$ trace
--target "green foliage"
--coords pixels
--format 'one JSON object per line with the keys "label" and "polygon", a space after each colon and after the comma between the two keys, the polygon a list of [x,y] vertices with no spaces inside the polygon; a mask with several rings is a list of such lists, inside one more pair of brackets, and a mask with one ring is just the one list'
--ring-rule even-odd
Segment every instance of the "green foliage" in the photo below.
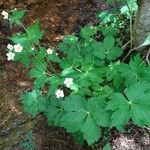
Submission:
{"label": "green foliage", "polygon": [[150,33],[148,33],[148,35],[144,42],[141,46],[145,46],[150,45]]}
{"label": "green foliage", "polygon": [[127,0],[127,2],[128,4],[124,6],[120,9],[121,13],[121,14],[126,15],[129,19],[131,15],[132,12],[132,14],[136,14],[138,8],[137,1],[138,0]]}
{"label": "green foliage", "polygon": [[[134,18],[138,8],[137,1],[138,0],[107,0],[106,2],[109,4],[113,5],[118,4],[123,7],[119,8],[114,8],[114,11],[110,12],[106,11],[99,12],[97,15],[97,17],[104,26],[107,25],[111,25],[120,29],[125,29],[129,22],[130,17],[132,20]],[[132,15],[132,18],[131,17]]]}
{"label": "green foliage", "polygon": [[103,150],[112,150],[111,146],[108,142],[103,148]]}
{"label": "green foliage", "polygon": [[110,110],[112,111],[111,122],[111,127],[115,126],[116,127],[119,129],[120,129],[125,125],[128,123],[129,119],[132,119],[133,123],[137,125],[142,126],[147,125],[145,126],[150,126],[150,119],[149,121],[150,115],[150,99],[149,101],[150,95],[150,83],[142,82],[138,82],[128,88],[127,88],[125,92],[125,96],[121,93],[114,93],[110,98],[110,100],[107,105],[106,110]]}
{"label": "green foliage", "polygon": [[27,30],[27,34],[28,38],[30,41],[31,42],[33,43],[31,44],[38,44],[40,39],[43,37],[44,31],[43,32],[40,28],[40,23],[37,21],[36,23],[30,26],[25,30]]}
{"label": "green foliage", "polygon": [[102,100],[98,97],[94,97],[89,100],[86,102],[81,96],[77,95],[72,95],[68,97],[62,102],[62,103],[64,110],[64,114],[62,120],[63,128],[64,126],[67,130],[69,132],[73,133],[79,131],[82,133],[84,138],[88,143],[90,145],[99,139],[100,135],[100,131],[99,126],[106,127],[108,126],[109,122],[110,114],[103,109],[104,101]]}
{"label": "green foliage", "polygon": [[44,111],[45,111],[46,107],[45,109],[46,105],[45,107],[46,102],[45,104],[45,98],[43,96],[41,91],[37,90],[33,90],[32,92],[27,92],[22,95],[22,101],[24,108],[25,111],[29,113],[34,117],[40,113]]}
{"label": "green foliage", "polygon": [[21,142],[20,146],[25,150],[35,150],[36,148],[36,144],[33,137],[33,133],[32,132],[28,132],[27,134],[26,132],[25,139],[23,142]]}
{"label": "green foliage", "polygon": [[26,12],[26,10],[12,10],[9,20],[11,24],[14,24],[21,25],[21,20],[25,14]]}
{"label": "green foliage", "polygon": [[[35,23],[26,28],[20,21],[21,17],[18,17],[17,21],[13,21],[13,23],[18,24],[25,30],[15,34],[10,37],[11,41],[15,44],[20,44],[24,49],[20,52],[15,52],[15,61],[19,61],[29,68],[29,76],[34,79],[33,91],[25,92],[21,97],[25,112],[27,112],[34,117],[42,113],[46,116],[49,125],[64,127],[66,131],[72,134],[81,145],[86,141],[89,145],[93,145],[99,138],[103,138],[102,130],[109,129],[115,127],[119,130],[123,130],[125,125],[129,124],[129,121],[141,127],[146,126],[150,127],[150,98],[150,67],[140,55],[136,55],[130,58],[129,62],[122,62],[123,53],[122,42],[124,37],[120,37],[120,29],[122,25],[119,16],[107,12],[103,12],[98,16],[102,21],[102,23],[96,26],[92,26],[88,25],[82,28],[78,36],[74,35],[67,35],[59,45],[57,50],[60,50],[58,54],[54,48],[45,47],[40,45],[40,41],[45,33],[41,30],[39,22]],[[149,36],[143,45],[150,45]],[[111,149],[108,143],[103,149]],[[101,35],[100,39],[97,39],[97,35]]]}
{"label": "green foliage", "polygon": [[122,68],[120,69],[121,75],[124,79],[125,77],[125,85],[128,87],[135,83],[139,81],[145,81],[150,82],[150,78],[149,80],[150,74],[150,67],[148,66],[147,65],[139,55],[136,56],[132,58],[134,59],[131,59],[128,65],[126,64],[122,65]]}
{"label": "green foliage", "polygon": [[61,124],[61,120],[64,113],[63,108],[60,102],[60,100],[59,102],[56,98],[54,99],[53,99],[47,103],[45,112],[43,113],[46,115],[48,122],[49,126],[50,125],[60,126]]}

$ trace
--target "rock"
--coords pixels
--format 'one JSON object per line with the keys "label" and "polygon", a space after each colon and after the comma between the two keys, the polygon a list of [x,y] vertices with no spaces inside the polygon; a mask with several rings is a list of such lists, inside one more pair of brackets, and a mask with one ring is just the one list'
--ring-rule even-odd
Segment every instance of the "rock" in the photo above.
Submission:
{"label": "rock", "polygon": [[142,44],[145,40],[147,36],[150,31],[150,18],[149,20],[150,16],[150,1],[148,0],[138,0],[138,8],[139,6],[138,10],[134,25],[134,36],[133,34],[134,40],[134,44],[136,47]]}

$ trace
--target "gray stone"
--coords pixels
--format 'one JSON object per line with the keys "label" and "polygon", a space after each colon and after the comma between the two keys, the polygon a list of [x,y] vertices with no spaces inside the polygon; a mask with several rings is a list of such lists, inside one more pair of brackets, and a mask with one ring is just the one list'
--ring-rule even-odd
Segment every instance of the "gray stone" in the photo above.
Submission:
{"label": "gray stone", "polygon": [[134,45],[137,46],[141,45],[145,40],[147,36],[150,31],[150,0],[138,0],[138,8],[139,6],[138,10],[134,25],[134,29],[132,30],[134,30],[133,35],[134,41]]}

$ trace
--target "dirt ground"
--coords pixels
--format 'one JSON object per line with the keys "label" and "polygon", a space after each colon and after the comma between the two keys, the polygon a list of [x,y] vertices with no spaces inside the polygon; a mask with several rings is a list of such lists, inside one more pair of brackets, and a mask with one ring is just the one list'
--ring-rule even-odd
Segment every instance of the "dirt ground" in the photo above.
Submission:
{"label": "dirt ground", "polygon": [[[30,131],[33,131],[34,138],[37,145],[37,150],[81,150],[78,144],[74,142],[71,136],[66,133],[64,129],[53,127],[48,127],[46,123],[46,119],[42,116],[37,119],[33,119],[23,112],[20,99],[20,93],[24,91],[32,89],[32,80],[28,76],[28,70],[25,69],[22,64],[9,62],[6,59],[6,46],[9,42],[7,37],[12,33],[16,32],[19,29],[10,29],[8,22],[3,20],[0,15],[0,150],[23,150],[20,146],[21,141],[24,139],[24,135]],[[25,24],[29,24],[33,22],[38,18],[46,32],[45,36],[42,42],[45,45],[51,45],[56,46],[57,44],[63,37],[66,34],[78,33],[81,27],[87,24],[96,24],[99,22],[95,18],[96,12],[101,10],[110,9],[110,7],[105,4],[105,0],[101,0],[96,4],[91,3],[90,0],[44,0],[0,0],[0,11],[5,10],[12,8],[26,8],[28,11],[28,17],[26,17]],[[150,150],[150,133],[149,129],[141,129],[134,126],[129,127],[130,130],[126,133],[119,133],[115,130],[111,132],[111,139],[101,139],[97,142],[95,150],[101,150],[104,143],[107,140],[111,142],[114,150]],[[81,149],[83,150],[91,150],[92,148],[85,146]],[[35,122],[37,124],[33,130]]]}

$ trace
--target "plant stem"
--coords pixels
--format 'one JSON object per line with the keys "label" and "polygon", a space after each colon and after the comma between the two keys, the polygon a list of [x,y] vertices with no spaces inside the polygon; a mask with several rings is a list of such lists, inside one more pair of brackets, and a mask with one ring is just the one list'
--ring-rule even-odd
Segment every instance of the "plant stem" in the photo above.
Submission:
{"label": "plant stem", "polygon": [[[49,70],[47,68],[38,58],[35,54],[32,54],[39,62],[47,71],[49,75],[51,74]],[[32,42],[32,40],[31,40],[27,30],[23,23],[21,23],[21,25],[27,34],[30,41]],[[51,65],[53,72],[56,72],[52,65]],[[41,47],[38,43],[38,47],[41,48]],[[32,43],[34,47],[35,49],[35,45]]]}
{"label": "plant stem", "polygon": [[122,48],[124,51],[129,44],[130,44],[131,40],[129,41],[125,44],[124,44]]}
{"label": "plant stem", "polygon": [[122,61],[123,62],[126,60],[131,53],[132,52],[141,48],[145,46],[139,45],[141,46],[136,47],[132,49],[130,49],[130,50],[127,54]]}
{"label": "plant stem", "polygon": [[133,2],[131,2],[131,9],[130,7],[127,0],[126,1],[126,3],[129,10],[130,16],[130,39],[131,41],[130,45],[130,49],[134,48],[132,47],[133,45],[133,40],[132,42],[133,36],[133,31],[132,18],[133,20],[132,15],[133,15],[132,10],[132,6]]}

